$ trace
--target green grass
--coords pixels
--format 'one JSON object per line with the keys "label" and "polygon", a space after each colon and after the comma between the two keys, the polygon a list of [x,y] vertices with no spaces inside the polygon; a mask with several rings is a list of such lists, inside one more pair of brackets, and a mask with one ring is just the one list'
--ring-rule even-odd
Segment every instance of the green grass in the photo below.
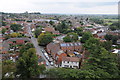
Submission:
{"label": "green grass", "polygon": [[115,22],[119,20],[117,19],[104,19],[104,21],[110,21]]}
{"label": "green grass", "polygon": [[113,23],[111,22],[106,23],[109,25],[110,25]]}

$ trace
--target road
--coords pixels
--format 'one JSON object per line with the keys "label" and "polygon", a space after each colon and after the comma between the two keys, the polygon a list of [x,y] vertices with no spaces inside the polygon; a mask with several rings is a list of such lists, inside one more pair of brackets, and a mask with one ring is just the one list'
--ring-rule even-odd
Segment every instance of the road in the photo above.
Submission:
{"label": "road", "polygon": [[50,65],[50,63],[43,54],[41,50],[45,50],[44,49],[43,47],[38,45],[38,42],[36,38],[34,37],[33,36],[31,30],[31,25],[29,24],[25,27],[27,27],[27,31],[30,37],[31,37],[31,41],[36,49],[36,54],[41,56],[46,62],[47,64],[48,62],[48,66],[45,67],[48,69],[52,68],[54,67]]}

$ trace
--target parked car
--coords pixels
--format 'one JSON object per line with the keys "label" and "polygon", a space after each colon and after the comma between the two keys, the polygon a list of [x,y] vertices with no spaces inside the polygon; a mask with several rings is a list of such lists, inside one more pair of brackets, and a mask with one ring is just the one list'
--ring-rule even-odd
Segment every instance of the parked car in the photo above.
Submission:
{"label": "parked car", "polygon": [[46,66],[49,66],[49,64],[50,63],[46,62]]}
{"label": "parked car", "polygon": [[49,64],[53,66],[54,63],[53,62],[49,62],[51,63]]}

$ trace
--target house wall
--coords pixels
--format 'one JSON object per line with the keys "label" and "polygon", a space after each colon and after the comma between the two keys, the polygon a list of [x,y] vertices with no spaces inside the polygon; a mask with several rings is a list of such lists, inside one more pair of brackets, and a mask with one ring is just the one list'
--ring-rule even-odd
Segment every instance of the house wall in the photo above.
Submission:
{"label": "house wall", "polygon": [[66,51],[66,47],[62,47],[60,48],[64,51]]}
{"label": "house wall", "polygon": [[62,47],[60,48],[64,51],[71,50],[81,50],[82,48],[82,46],[68,46],[70,47],[66,46],[68,47]]}
{"label": "house wall", "polygon": [[82,48],[82,46],[75,46],[75,50],[81,50]]}
{"label": "house wall", "polygon": [[72,68],[79,68],[79,62],[74,62],[66,61],[62,61],[61,67],[65,67]]}

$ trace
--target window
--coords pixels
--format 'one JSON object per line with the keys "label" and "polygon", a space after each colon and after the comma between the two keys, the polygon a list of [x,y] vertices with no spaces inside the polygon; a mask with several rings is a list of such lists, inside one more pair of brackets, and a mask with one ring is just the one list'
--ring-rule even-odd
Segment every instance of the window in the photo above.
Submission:
{"label": "window", "polygon": [[73,68],[78,68],[78,66],[73,66]]}
{"label": "window", "polygon": [[64,67],[69,67],[69,65],[64,65]]}
{"label": "window", "polygon": [[77,64],[77,62],[73,62],[76,64]]}

